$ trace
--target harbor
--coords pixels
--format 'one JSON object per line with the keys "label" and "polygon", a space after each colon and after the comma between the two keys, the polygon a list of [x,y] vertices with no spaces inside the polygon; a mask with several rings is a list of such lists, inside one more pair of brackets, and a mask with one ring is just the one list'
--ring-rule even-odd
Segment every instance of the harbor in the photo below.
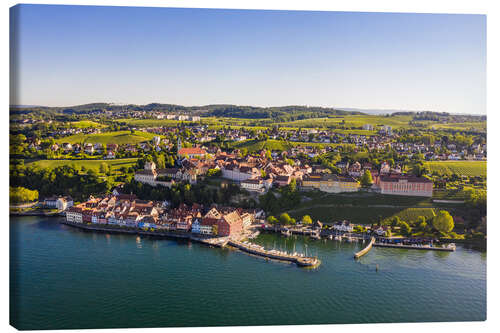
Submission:
{"label": "harbor", "polygon": [[364,242],[369,240],[369,244],[360,251],[355,253],[353,257],[357,259],[365,255],[370,251],[372,247],[409,249],[416,250],[442,251],[453,252],[457,249],[455,243],[449,243],[445,245],[434,245],[440,241],[431,239],[419,239],[399,237],[395,238],[390,238],[379,236],[375,236],[355,234],[351,232],[340,232],[329,230],[322,230],[305,227],[300,228],[298,227],[293,228],[283,227],[281,228],[265,226],[260,226],[263,231],[274,233],[279,233],[281,236],[288,237],[292,235],[298,235],[307,236],[315,240],[325,239],[351,243]]}
{"label": "harbor", "polygon": [[260,233],[258,230],[232,238],[226,237],[202,237],[194,235],[190,233],[180,233],[151,231],[147,231],[139,229],[122,229],[76,223],[61,221],[62,224],[81,229],[90,231],[112,233],[117,233],[134,234],[146,236],[187,239],[201,243],[210,246],[222,248],[228,245],[250,254],[274,260],[295,263],[297,266],[314,268],[319,266],[321,262],[317,257],[309,257],[301,253],[289,253],[277,250],[266,250],[261,246],[242,240],[245,239],[251,239],[257,237]]}

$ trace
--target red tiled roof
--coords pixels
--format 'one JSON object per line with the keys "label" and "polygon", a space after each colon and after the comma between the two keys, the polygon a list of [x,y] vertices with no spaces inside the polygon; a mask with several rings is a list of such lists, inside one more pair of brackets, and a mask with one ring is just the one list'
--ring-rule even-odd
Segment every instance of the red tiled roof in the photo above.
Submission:
{"label": "red tiled roof", "polygon": [[402,175],[389,175],[387,176],[380,176],[380,181],[383,182],[397,182],[401,180],[405,180],[409,182],[420,183],[432,183],[432,181],[427,178],[423,177],[410,176]]}
{"label": "red tiled roof", "polygon": [[183,154],[189,155],[194,154],[198,154],[202,155],[207,153],[206,152],[205,150],[200,148],[195,147],[193,148],[181,148],[178,153],[181,155],[185,155]]}

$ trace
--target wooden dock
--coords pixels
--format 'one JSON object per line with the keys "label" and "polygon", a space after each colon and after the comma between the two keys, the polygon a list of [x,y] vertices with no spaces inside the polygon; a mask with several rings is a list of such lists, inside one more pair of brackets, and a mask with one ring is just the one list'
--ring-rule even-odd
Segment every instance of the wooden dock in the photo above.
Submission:
{"label": "wooden dock", "polygon": [[357,259],[364,255],[370,251],[375,242],[375,238],[373,237],[372,237],[370,242],[365,248],[358,252],[354,254],[354,258]]}
{"label": "wooden dock", "polygon": [[440,247],[424,245],[408,245],[400,244],[378,243],[374,243],[373,246],[378,247],[395,248],[406,249],[423,250],[442,251],[453,252],[457,249],[456,248],[453,243],[446,247]]}

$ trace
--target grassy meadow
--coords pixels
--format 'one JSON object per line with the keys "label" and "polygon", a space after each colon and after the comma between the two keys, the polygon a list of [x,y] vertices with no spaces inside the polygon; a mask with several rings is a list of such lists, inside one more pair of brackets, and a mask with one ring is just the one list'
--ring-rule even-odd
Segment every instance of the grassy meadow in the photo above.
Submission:
{"label": "grassy meadow", "polygon": [[[325,143],[299,142],[294,142],[279,140],[269,139],[260,141],[258,140],[246,140],[237,142],[233,142],[229,144],[230,148],[237,149],[247,149],[248,152],[254,152],[259,151],[263,149],[279,151],[283,151],[287,150],[292,147],[301,146],[307,146],[318,147],[323,148],[327,146],[337,146],[345,144]],[[350,144],[345,145],[354,147],[354,145]]]}
{"label": "grassy meadow", "polygon": [[126,158],[124,159],[94,160],[40,160],[26,163],[27,166],[31,165],[35,166],[39,168],[54,168],[65,165],[72,166],[80,170],[82,166],[88,169],[92,169],[97,172],[98,172],[101,164],[104,163],[111,166],[112,171],[116,171],[123,167],[127,167],[134,166],[136,163],[138,158]]}
{"label": "grassy meadow", "polygon": [[136,144],[142,142],[151,140],[155,135],[155,134],[145,132],[137,131],[133,134],[129,131],[116,131],[114,132],[108,132],[88,135],[84,134],[78,134],[66,137],[61,138],[56,140],[56,143],[69,143],[73,144],[80,143],[90,143],[94,144],[97,143],[106,144],[110,143],[121,144]]}
{"label": "grassy meadow", "polygon": [[73,128],[103,128],[107,126],[93,121],[87,120],[81,120],[83,121],[78,121],[70,122],[70,127]]}

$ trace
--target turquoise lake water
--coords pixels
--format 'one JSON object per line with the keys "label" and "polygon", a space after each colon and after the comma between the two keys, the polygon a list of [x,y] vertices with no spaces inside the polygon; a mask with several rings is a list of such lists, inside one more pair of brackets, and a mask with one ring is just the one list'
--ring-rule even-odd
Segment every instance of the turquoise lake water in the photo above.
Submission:
{"label": "turquoise lake water", "polygon": [[261,234],[254,242],[270,247],[301,251],[307,246],[308,254],[317,255],[322,261],[321,266],[315,270],[300,268],[292,264],[268,261],[233,250],[212,248],[194,242],[88,232],[61,225],[58,218],[18,217],[10,220],[11,251],[10,276],[10,320],[12,325],[20,329],[110,328],[135,327],[300,324],[443,321],[477,321],[486,319],[486,253],[458,245],[457,252],[443,252],[374,248],[357,262],[352,255],[364,245],[326,240],[313,240],[301,237],[284,238],[273,234]]}

